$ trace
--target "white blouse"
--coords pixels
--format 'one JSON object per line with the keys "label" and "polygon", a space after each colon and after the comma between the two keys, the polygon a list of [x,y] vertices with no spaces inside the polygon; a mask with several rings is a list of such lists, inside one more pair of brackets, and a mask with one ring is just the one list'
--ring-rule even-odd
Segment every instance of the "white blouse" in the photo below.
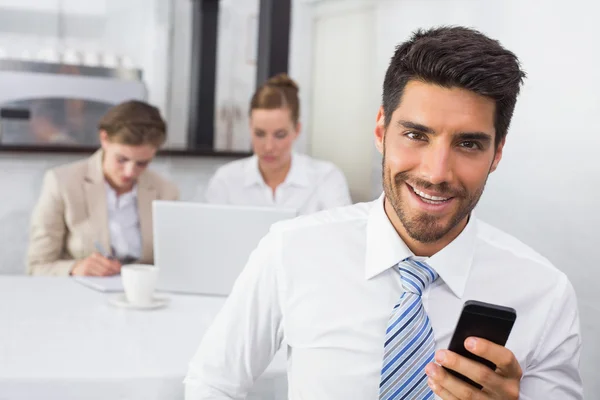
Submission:
{"label": "white blouse", "polygon": [[333,163],[314,159],[308,156],[294,153],[292,157],[291,168],[284,182],[276,188],[275,193],[264,181],[258,167],[258,158],[254,156],[231,162],[219,168],[211,179],[204,194],[205,200],[210,203],[221,204],[264,206],[271,207],[293,209],[297,211],[299,215],[308,214],[322,210],[352,204],[346,180],[342,172]]}

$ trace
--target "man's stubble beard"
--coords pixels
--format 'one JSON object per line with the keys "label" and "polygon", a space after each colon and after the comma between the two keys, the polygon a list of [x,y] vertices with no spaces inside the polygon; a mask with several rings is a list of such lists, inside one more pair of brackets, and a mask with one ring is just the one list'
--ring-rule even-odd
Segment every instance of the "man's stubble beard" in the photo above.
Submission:
{"label": "man's stubble beard", "polygon": [[[462,186],[453,188],[447,183],[435,184],[416,178],[412,178],[408,172],[403,172],[396,174],[392,181],[390,169],[386,167],[386,157],[384,148],[382,164],[384,192],[387,199],[397,215],[408,235],[414,240],[423,243],[433,243],[442,239],[470,214],[477,204],[483,192],[487,179],[479,189],[474,193],[469,194],[468,190]],[[406,211],[406,207],[400,195],[402,186],[406,187],[407,181],[421,189],[431,189],[439,193],[444,197],[454,197],[459,203],[457,211],[451,216],[450,220],[445,226],[441,224],[438,217],[423,212],[411,217]]]}

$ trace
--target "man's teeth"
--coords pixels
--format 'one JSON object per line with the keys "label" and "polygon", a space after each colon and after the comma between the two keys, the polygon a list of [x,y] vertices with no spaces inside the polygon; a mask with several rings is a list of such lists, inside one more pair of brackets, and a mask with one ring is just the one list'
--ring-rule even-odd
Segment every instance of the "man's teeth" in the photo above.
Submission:
{"label": "man's teeth", "polygon": [[451,197],[444,197],[432,196],[422,192],[414,188],[413,187],[414,192],[421,197],[425,199],[439,202],[448,200]]}

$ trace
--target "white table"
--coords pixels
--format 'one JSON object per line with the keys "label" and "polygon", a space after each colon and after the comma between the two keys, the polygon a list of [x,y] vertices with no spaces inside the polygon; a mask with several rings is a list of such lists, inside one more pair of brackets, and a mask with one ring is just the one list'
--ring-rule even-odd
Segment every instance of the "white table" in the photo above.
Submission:
{"label": "white table", "polygon": [[[224,302],[224,297],[169,295],[171,302],[166,308],[152,311],[138,311],[116,308],[107,303],[109,294],[100,293],[84,286],[69,278],[42,278],[22,276],[0,276],[0,400],[69,400],[73,399],[106,400],[170,400],[183,399],[184,393],[183,381],[189,362],[207,328]],[[256,384],[250,399],[285,399],[287,392],[284,355],[282,351]]]}

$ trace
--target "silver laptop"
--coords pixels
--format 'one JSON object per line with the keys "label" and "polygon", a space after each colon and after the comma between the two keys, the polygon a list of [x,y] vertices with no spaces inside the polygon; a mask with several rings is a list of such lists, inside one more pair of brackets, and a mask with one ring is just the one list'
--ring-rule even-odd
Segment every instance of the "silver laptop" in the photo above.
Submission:
{"label": "silver laptop", "polygon": [[235,281],[244,267],[251,253],[256,247],[263,236],[267,234],[272,224],[278,221],[295,217],[297,211],[247,206],[218,205],[175,201],[162,201],[156,200],[153,205],[154,263],[160,268],[158,286],[158,290],[183,293],[218,295],[229,295]]}

